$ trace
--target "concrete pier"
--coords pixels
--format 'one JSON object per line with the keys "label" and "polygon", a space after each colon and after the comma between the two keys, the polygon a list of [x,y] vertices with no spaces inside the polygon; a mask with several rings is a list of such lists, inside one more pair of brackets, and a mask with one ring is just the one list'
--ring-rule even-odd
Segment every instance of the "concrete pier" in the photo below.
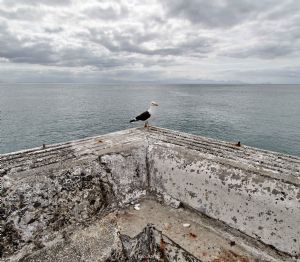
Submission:
{"label": "concrete pier", "polygon": [[[239,147],[231,143],[183,133],[155,127],[131,129],[109,134],[17,152],[0,156],[0,173],[2,185],[1,198],[1,238],[0,243],[1,261],[83,261],[114,261],[128,261],[152,255],[157,260],[164,256],[167,261],[298,261],[300,254],[300,158],[244,146]],[[137,243],[148,243],[137,252]],[[135,203],[141,203],[138,211],[133,208]],[[184,228],[181,224],[189,224],[189,228]],[[134,257],[136,252],[141,253],[140,257]],[[180,255],[174,260],[175,253]],[[162,243],[155,241],[162,238]],[[149,239],[150,235],[158,236]]]}

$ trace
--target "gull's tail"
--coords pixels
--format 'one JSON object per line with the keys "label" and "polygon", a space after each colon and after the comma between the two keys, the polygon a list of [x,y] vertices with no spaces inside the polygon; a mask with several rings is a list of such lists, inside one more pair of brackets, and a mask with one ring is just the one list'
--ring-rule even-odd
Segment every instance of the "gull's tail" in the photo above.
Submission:
{"label": "gull's tail", "polygon": [[130,123],[135,122],[137,121],[135,117],[134,119],[132,119],[131,118]]}

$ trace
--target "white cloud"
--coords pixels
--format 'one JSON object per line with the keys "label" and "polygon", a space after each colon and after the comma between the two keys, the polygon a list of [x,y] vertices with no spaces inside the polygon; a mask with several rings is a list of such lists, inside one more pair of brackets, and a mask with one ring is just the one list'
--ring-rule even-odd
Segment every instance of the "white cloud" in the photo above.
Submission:
{"label": "white cloud", "polygon": [[[246,0],[213,0],[209,1],[199,0],[147,0],[143,1],[131,0],[92,0],[86,1],[72,0],[0,0],[0,81],[22,81],[27,79],[41,81],[62,81],[65,74],[65,81],[97,81],[105,79],[109,81],[139,81],[148,80],[199,81],[206,80],[255,82],[260,81],[297,83],[300,79],[291,68],[300,68],[300,54],[298,46],[300,45],[300,2],[296,0],[281,1],[277,0],[254,1]],[[273,78],[271,72],[276,72]],[[247,73],[252,76],[247,78]]]}

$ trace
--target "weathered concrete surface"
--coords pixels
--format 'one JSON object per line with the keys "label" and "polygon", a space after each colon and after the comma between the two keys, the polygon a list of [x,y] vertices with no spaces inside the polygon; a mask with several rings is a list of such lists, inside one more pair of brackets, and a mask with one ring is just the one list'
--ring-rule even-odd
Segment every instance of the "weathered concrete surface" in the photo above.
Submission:
{"label": "weathered concrete surface", "polygon": [[63,238],[56,239],[55,242],[49,244],[43,248],[33,253],[28,253],[27,256],[21,258],[19,261],[26,262],[80,262],[84,261],[86,262],[107,261],[112,255],[112,249],[117,250],[122,248],[116,224],[115,215],[111,213],[101,219],[92,223],[88,227],[83,225],[78,225],[76,229],[72,232],[68,232]]}
{"label": "weathered concrete surface", "polygon": [[136,131],[131,137],[132,130],[128,130],[116,134],[87,139],[49,147],[44,150],[37,150],[2,156],[0,160],[2,172],[3,189],[1,193],[2,202],[1,215],[1,237],[0,244],[1,256],[5,257],[14,254],[20,257],[34,249],[39,249],[57,238],[63,237],[66,232],[71,230],[77,223],[86,223],[118,207],[135,200],[146,193],[147,185],[146,159],[145,154],[144,137],[139,137]]}
{"label": "weathered concrete surface", "polygon": [[[226,254],[236,254],[236,259],[226,260],[229,261],[278,261],[288,260],[288,256],[280,256],[270,247],[267,248],[258,241],[244,235],[220,222],[198,213],[190,209],[182,207],[175,209],[150,199],[145,199],[140,202],[140,210],[136,211],[133,207],[129,207],[117,213],[117,224],[120,232],[133,238],[148,224],[152,224],[184,249],[204,262],[217,261]],[[183,224],[189,224],[189,227],[184,227]]]}
{"label": "weathered concrete surface", "polygon": [[153,128],[156,135],[150,138],[148,155],[151,177],[151,186],[155,192],[166,193],[199,211],[211,217],[222,221],[234,228],[277,248],[277,249],[298,257],[300,253],[300,187],[299,158],[248,148],[238,148],[225,143],[210,139],[210,140],[180,133],[167,131],[161,132]]}
{"label": "weathered concrete surface", "polygon": [[142,196],[150,194],[174,207],[178,207],[180,203],[206,215],[221,221],[245,234],[295,258],[300,255],[300,227],[300,158],[246,147],[236,147],[229,143],[154,127],[149,129],[132,129],[106,135],[58,144],[0,156],[0,175],[3,186],[1,193],[1,234],[0,244],[1,256],[15,260],[23,257],[35,250],[50,246],[63,239],[80,225],[86,225],[123,206],[136,201]]}
{"label": "weathered concrete surface", "polygon": [[147,225],[138,235],[133,238],[119,233],[116,229],[116,222],[110,214],[100,222],[93,225],[87,228],[76,231],[68,240],[58,242],[50,248],[45,248],[33,254],[21,259],[22,262],[40,262],[38,261],[49,262],[55,261],[62,262],[78,262],[83,261],[87,262],[104,261],[108,262],[145,261],[163,261],[170,262],[174,261],[183,262],[201,261],[195,257],[159,231],[153,225]]}
{"label": "weathered concrete surface", "polygon": [[[219,225],[211,219],[199,216],[191,210],[180,208],[176,210],[170,207],[162,205],[153,200],[145,199],[140,202],[141,209],[137,211],[131,206],[115,211],[92,223],[87,227],[79,226],[74,233],[66,235],[63,239],[58,240],[55,244],[46,247],[22,259],[21,262],[50,262],[54,261],[63,262],[78,262],[83,261],[87,262],[104,261],[145,261],[146,257],[150,261],[185,261],[222,262],[227,261],[234,262],[273,261],[287,261],[286,257],[280,256],[270,249],[266,250],[258,243],[247,242],[243,237],[228,233],[228,229]],[[186,228],[181,225],[185,223],[190,223],[190,227]],[[152,223],[156,228],[146,226]]]}

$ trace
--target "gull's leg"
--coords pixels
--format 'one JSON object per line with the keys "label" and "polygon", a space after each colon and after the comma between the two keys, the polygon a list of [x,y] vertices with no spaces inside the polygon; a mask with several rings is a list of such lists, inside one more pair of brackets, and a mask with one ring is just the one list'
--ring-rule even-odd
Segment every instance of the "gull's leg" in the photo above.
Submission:
{"label": "gull's leg", "polygon": [[146,121],[144,127],[144,128],[148,128],[149,127],[148,122],[149,121]]}

